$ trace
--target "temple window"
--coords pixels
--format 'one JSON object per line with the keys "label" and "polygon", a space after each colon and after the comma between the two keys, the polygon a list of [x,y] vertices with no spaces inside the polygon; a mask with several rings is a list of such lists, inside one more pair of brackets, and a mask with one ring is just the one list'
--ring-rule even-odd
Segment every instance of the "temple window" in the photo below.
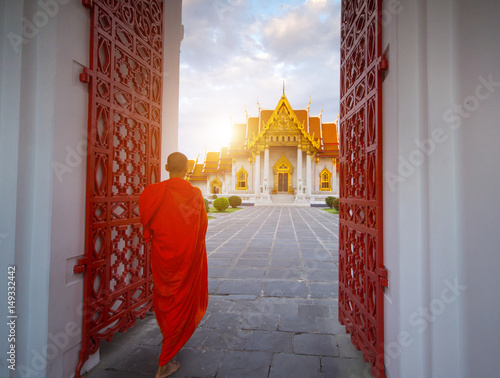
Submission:
{"label": "temple window", "polygon": [[248,174],[243,168],[240,168],[236,174],[236,190],[247,190],[248,188],[247,182]]}
{"label": "temple window", "polygon": [[290,141],[290,136],[288,136],[288,141]]}
{"label": "temple window", "polygon": [[325,167],[321,173],[320,174],[320,190],[323,191],[331,191],[331,187],[330,183],[331,179],[331,172]]}

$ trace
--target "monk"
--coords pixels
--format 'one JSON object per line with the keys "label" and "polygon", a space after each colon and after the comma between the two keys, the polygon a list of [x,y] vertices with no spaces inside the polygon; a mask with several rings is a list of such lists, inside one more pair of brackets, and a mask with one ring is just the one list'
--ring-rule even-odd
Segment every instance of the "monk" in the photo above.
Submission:
{"label": "monk", "polygon": [[142,193],[139,200],[140,217],[143,228],[143,235],[146,242],[151,242],[151,263],[153,278],[153,302],[156,318],[163,336],[159,365],[155,378],[165,378],[179,369],[180,364],[172,359],[192,335],[205,313],[208,303],[208,277],[205,238],[208,220],[201,191],[184,179],[188,168],[188,160],[184,154],[176,152],[168,156],[167,163],[170,178],[160,183],[148,185]]}

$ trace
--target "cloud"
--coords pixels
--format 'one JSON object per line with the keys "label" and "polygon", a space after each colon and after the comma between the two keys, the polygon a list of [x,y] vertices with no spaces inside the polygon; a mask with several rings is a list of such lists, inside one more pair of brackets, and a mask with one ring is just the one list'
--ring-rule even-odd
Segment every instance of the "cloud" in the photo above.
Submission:
{"label": "cloud", "polygon": [[263,107],[273,109],[281,96],[282,80],[286,81],[286,94],[293,107],[304,108],[312,97],[311,114],[319,113],[324,105],[323,120],[334,121],[338,115],[340,6],[336,0],[301,0],[289,1],[285,4],[260,0],[183,0],[183,20],[185,35],[181,47],[179,147],[193,158],[199,153],[203,156],[205,145],[210,149],[217,149],[219,145],[221,130],[230,124],[230,114],[235,122],[245,122],[244,107],[252,116],[257,114],[257,97]]}

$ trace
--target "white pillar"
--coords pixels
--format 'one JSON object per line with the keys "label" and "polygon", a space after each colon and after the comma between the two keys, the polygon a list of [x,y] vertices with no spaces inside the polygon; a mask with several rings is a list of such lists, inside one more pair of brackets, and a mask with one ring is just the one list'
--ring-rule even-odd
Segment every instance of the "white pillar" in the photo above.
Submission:
{"label": "white pillar", "polygon": [[302,179],[302,146],[299,144],[297,151],[297,185],[298,193],[302,193],[303,180]]}
{"label": "white pillar", "polygon": [[312,187],[311,170],[311,160],[310,151],[308,150],[306,154],[306,193],[309,197],[311,194]]}
{"label": "white pillar", "polygon": [[211,194],[210,182],[209,177],[208,175],[207,177],[207,195]]}
{"label": "white pillar", "polygon": [[269,148],[270,147],[266,146],[264,152],[264,178],[265,186],[264,191],[265,193],[269,193]]}
{"label": "white pillar", "polygon": [[257,152],[255,166],[254,188],[256,196],[259,196],[260,194],[260,150]]}
{"label": "white pillar", "polygon": [[236,190],[236,169],[235,160],[233,159],[232,167],[231,186],[231,190]]}

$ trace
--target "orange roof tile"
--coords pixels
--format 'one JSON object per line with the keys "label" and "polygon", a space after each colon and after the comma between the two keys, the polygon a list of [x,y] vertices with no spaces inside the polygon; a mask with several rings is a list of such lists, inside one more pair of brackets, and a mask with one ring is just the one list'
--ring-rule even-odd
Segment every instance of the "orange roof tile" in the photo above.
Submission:
{"label": "orange roof tile", "polygon": [[220,154],[219,152],[208,152],[206,155],[204,164],[203,169],[203,173],[206,174],[213,173],[217,173],[218,165]]}
{"label": "orange roof tile", "polygon": [[339,153],[339,145],[337,135],[337,127],[336,123],[322,123],[323,148],[323,152],[320,154],[333,157],[337,157]]}
{"label": "orange roof tile", "polygon": [[206,177],[207,176],[203,175],[203,164],[196,164],[194,168],[192,176],[190,177],[190,181],[206,181]]}
{"label": "orange roof tile", "polygon": [[248,118],[247,138],[249,140],[253,140],[259,133],[259,121],[258,117],[252,117]]}
{"label": "orange roof tile", "polygon": [[314,139],[317,140],[321,138],[321,121],[319,117],[310,117],[309,120],[309,132],[307,133],[312,136],[314,132]]}
{"label": "orange roof tile", "polygon": [[301,124],[303,123],[306,130],[306,132],[308,132],[307,127],[307,110],[301,109],[303,110],[294,110],[294,112]]}
{"label": "orange roof tile", "polygon": [[218,171],[226,171],[230,172],[232,169],[232,159],[228,154],[228,147],[225,147],[221,149],[221,151],[218,164]]}
{"label": "orange roof tile", "polygon": [[193,173],[193,170],[196,164],[196,161],[194,160],[188,160],[188,172],[186,173],[190,174]]}
{"label": "orange roof tile", "polygon": [[275,110],[261,110],[261,122],[262,124],[266,124],[269,120],[274,111]]}

